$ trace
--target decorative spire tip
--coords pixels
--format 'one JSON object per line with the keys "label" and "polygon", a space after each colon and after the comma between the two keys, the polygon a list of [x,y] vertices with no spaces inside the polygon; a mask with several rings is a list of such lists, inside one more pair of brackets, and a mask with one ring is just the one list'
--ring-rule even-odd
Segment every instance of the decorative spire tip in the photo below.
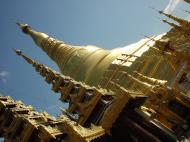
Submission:
{"label": "decorative spire tip", "polygon": [[15,49],[13,47],[13,49],[17,55],[22,55],[22,51],[21,50]]}
{"label": "decorative spire tip", "polygon": [[20,27],[21,27],[21,23],[17,22],[15,23]]}
{"label": "decorative spire tip", "polygon": [[16,22],[16,23],[25,34],[28,34],[29,29],[31,29],[31,27],[27,24],[22,24],[18,22]]}

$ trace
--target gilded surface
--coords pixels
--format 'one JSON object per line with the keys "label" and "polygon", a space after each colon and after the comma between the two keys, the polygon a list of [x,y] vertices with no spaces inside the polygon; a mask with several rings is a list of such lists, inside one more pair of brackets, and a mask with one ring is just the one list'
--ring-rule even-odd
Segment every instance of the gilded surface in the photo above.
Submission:
{"label": "gilded surface", "polygon": [[164,20],[162,21],[173,28],[168,32],[159,36],[147,37],[138,42],[122,48],[114,49],[110,51],[92,46],[73,46],[57,40],[43,33],[35,31],[26,24],[18,24],[21,28],[23,32],[31,36],[36,44],[52,59],[57,63],[62,73],[59,73],[48,67],[39,63],[23,54],[20,50],[15,50],[15,52],[33,66],[38,73],[43,77],[47,83],[52,85],[52,90],[60,94],[60,100],[64,102],[68,102],[69,106],[66,110],[62,109],[63,114],[57,119],[45,113],[41,113],[35,112],[31,106],[26,106],[21,102],[16,102],[9,97],[0,97],[0,108],[2,113],[0,116],[0,131],[7,141],[29,141],[34,138],[38,141],[50,141],[86,142],[117,141],[122,142],[121,137],[135,141],[150,141],[154,142],[183,140],[190,137],[190,66],[189,62],[190,56],[190,42],[189,38],[190,22],[172,15],[160,11],[158,12],[176,22],[174,23]]}

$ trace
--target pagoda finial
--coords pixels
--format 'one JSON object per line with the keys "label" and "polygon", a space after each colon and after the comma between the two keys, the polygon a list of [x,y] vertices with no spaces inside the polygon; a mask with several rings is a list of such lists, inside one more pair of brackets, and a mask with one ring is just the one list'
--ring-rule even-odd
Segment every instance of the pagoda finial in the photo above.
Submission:
{"label": "pagoda finial", "polygon": [[22,24],[18,22],[16,23],[25,34],[29,34],[28,33],[31,28],[28,24]]}
{"label": "pagoda finial", "polygon": [[[188,28],[187,28],[187,26],[184,28],[173,23],[172,23],[166,20],[162,20],[164,23],[167,23],[169,25],[172,26],[175,30],[184,35],[189,40],[189,32],[187,31]],[[187,29],[186,29],[187,28]]]}
{"label": "pagoda finial", "polygon": [[182,26],[189,26],[190,25],[188,21],[184,19],[174,16],[163,11],[159,11],[160,14],[164,15],[169,18],[175,21],[181,25]]}
{"label": "pagoda finial", "polygon": [[21,50],[15,49],[13,47],[13,49],[17,55],[21,55],[22,54]]}
{"label": "pagoda finial", "polygon": [[35,64],[35,61],[32,59],[23,54],[22,55],[22,51],[17,49],[13,49],[17,55],[21,56],[30,64]]}
{"label": "pagoda finial", "polygon": [[165,24],[166,23],[171,26],[175,28],[175,29],[179,29],[180,28],[181,30],[180,26],[177,25],[168,21],[164,19],[162,20]]}
{"label": "pagoda finial", "polygon": [[44,33],[38,32],[34,30],[27,24],[22,24],[18,22],[16,24],[18,25],[23,32],[24,33],[30,35],[36,44],[43,49],[42,46],[42,41],[48,38],[49,36]]}

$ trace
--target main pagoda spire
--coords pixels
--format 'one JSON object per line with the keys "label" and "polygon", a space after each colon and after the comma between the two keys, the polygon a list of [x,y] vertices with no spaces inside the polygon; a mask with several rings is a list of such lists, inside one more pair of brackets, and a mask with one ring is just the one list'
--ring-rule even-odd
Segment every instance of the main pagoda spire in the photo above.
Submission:
{"label": "main pagoda spire", "polygon": [[25,34],[30,35],[31,37],[38,46],[44,51],[45,51],[50,58],[55,61],[55,62],[59,67],[62,73],[75,79],[78,81],[82,81],[91,85],[97,86],[97,84],[99,84],[100,79],[111,62],[116,58],[116,54],[114,54],[110,51],[95,47],[96,46],[74,46],[66,44],[63,42],[48,36],[47,34],[33,30],[29,25],[17,23],[17,24]]}

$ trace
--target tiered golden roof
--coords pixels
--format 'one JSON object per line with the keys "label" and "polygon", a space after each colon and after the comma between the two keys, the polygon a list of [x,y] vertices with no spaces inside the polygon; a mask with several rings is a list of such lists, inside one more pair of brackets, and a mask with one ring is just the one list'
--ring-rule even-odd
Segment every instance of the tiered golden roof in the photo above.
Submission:
{"label": "tiered golden roof", "polygon": [[0,116],[1,124],[0,122],[1,133],[0,131],[1,136],[4,136],[5,141],[18,142],[41,142],[39,141],[48,142],[55,141],[59,142],[63,140],[66,140],[70,142],[76,141],[81,142],[88,142],[105,134],[104,130],[101,126],[97,126],[93,125],[89,128],[85,128],[81,126],[76,124],[77,123],[73,121],[68,118],[64,115],[63,115],[56,119],[45,112],[41,113],[35,111],[31,106],[27,106],[21,102],[17,101],[14,101],[11,97],[7,96],[0,96],[0,104],[1,118]]}

